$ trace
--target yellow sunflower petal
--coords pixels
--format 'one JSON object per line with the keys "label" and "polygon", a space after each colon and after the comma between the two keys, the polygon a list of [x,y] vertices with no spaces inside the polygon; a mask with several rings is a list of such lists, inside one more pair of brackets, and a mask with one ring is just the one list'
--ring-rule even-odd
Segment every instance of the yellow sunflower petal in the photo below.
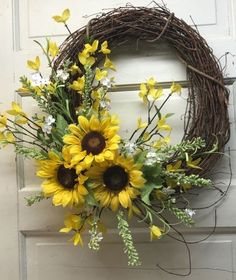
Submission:
{"label": "yellow sunflower petal", "polygon": [[69,204],[71,203],[73,195],[71,191],[65,191],[63,192],[62,193],[62,197],[61,202],[62,200],[62,206],[65,207]]}
{"label": "yellow sunflower petal", "polygon": [[100,129],[100,123],[98,119],[94,116],[92,116],[90,120],[90,130],[95,131],[99,131]]}
{"label": "yellow sunflower petal", "polygon": [[90,154],[86,156],[84,160],[84,163],[87,164],[85,165],[89,167],[90,166],[92,162],[94,157],[92,156],[94,155]]}
{"label": "yellow sunflower petal", "polygon": [[130,200],[129,196],[125,190],[124,190],[120,192],[118,196],[119,196],[119,201],[124,208],[127,208],[129,206]]}
{"label": "yellow sunflower petal", "polygon": [[119,206],[119,199],[117,195],[115,195],[111,200],[111,207],[112,211],[117,211]]}
{"label": "yellow sunflower petal", "polygon": [[78,188],[78,193],[84,196],[88,194],[88,190],[82,185],[79,185]]}
{"label": "yellow sunflower petal", "polygon": [[104,158],[107,160],[113,160],[114,158],[114,153],[112,153],[112,152],[108,150],[104,152]]}
{"label": "yellow sunflower petal", "polygon": [[66,144],[70,145],[74,145],[78,144],[78,139],[77,137],[73,135],[68,134],[63,137],[63,142]]}
{"label": "yellow sunflower petal", "polygon": [[83,116],[79,116],[78,118],[79,126],[85,131],[83,132],[88,132],[89,130],[89,121]]}
{"label": "yellow sunflower petal", "polygon": [[102,154],[95,155],[94,158],[96,162],[100,163],[104,161],[105,159],[104,157],[104,153],[100,153]]}

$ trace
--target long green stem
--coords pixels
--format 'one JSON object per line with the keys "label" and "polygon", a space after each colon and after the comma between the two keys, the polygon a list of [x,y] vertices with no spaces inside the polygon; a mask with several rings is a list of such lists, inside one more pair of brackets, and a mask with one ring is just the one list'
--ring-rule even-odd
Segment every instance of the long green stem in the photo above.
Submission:
{"label": "long green stem", "polygon": [[[44,47],[42,45],[39,41],[35,40],[34,41],[35,43],[39,45],[46,57],[47,58],[49,67],[52,68],[52,62],[48,54],[48,51],[45,51]],[[48,40],[47,38],[47,42],[48,44]]]}
{"label": "long green stem", "polygon": [[167,233],[170,229],[170,227],[168,223],[161,217],[160,218],[160,213],[157,212],[141,200],[140,201],[140,202],[143,206],[144,208],[148,209],[149,212],[157,218],[163,223],[163,225],[167,227],[167,231],[166,231]]}

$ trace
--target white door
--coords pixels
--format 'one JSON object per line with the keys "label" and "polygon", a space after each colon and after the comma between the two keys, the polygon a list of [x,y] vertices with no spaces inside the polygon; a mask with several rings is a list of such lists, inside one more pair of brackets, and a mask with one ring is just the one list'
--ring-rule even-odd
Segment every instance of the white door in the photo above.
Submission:
{"label": "white door", "polygon": [[[1,151],[0,158],[1,165],[0,172],[1,183],[0,192],[0,211],[1,219],[0,242],[0,278],[5,280],[47,280],[55,279],[59,280],[128,279],[181,279],[157,269],[157,264],[174,273],[186,273],[189,267],[186,249],[183,245],[167,238],[153,243],[149,243],[149,235],[142,225],[135,226],[133,230],[143,265],[134,269],[127,266],[126,258],[123,254],[121,241],[112,228],[107,233],[101,250],[97,253],[91,252],[85,245],[82,249],[67,243],[68,237],[58,233],[58,229],[63,226],[64,210],[52,206],[49,200],[27,207],[23,198],[40,190],[40,181],[35,178],[32,162],[19,160],[15,164],[13,148],[9,148]],[[19,86],[18,79],[22,74],[31,74],[26,68],[26,60],[42,54],[32,40],[36,39],[43,43],[45,37],[51,37],[61,43],[66,36],[64,27],[52,21],[51,16],[60,13],[66,8],[71,9],[71,18],[69,22],[72,31],[86,24],[88,18],[83,16],[106,11],[106,9],[125,5],[127,1],[109,0],[98,1],[54,0],[49,1],[43,0],[0,0],[0,28],[2,39],[0,46],[0,76],[1,82],[0,111],[5,110],[14,97],[14,89]],[[229,145],[231,149],[231,163],[234,174],[230,190],[223,202],[217,209],[217,232],[203,242],[191,245],[192,265],[192,274],[187,278],[196,280],[219,279],[236,279],[236,212],[235,203],[236,195],[235,186],[236,150],[235,122],[236,118],[234,85],[230,85],[230,101],[231,139]],[[168,0],[168,6],[177,16],[182,18],[191,24],[191,15],[200,32],[207,40],[213,49],[216,56],[220,57],[229,51],[225,73],[227,77],[236,77],[236,24],[236,0],[178,0],[174,1]],[[160,81],[185,80],[184,67],[163,46],[158,52],[151,50],[130,53],[125,50],[123,55],[116,59],[117,68],[119,73],[116,77],[117,84],[125,84],[140,83],[150,76],[154,76]],[[197,223],[195,228],[185,234],[187,240],[198,240],[207,236],[214,226],[215,214],[215,207],[205,211],[198,211],[196,218]],[[114,95],[114,111],[125,108],[126,101],[136,103],[135,99],[130,91]],[[228,170],[228,160],[226,156],[218,165],[219,174],[218,179],[227,186],[229,179]],[[210,199],[215,200],[215,194],[204,192],[197,201],[203,207]],[[25,97],[21,103],[30,110],[36,110],[30,99]],[[183,114],[180,100],[175,99],[170,107],[179,102],[180,108],[175,114]],[[143,64],[149,65],[147,72],[143,73],[137,65]],[[135,5],[148,5],[149,1],[133,1]],[[153,57],[159,63],[158,70],[154,70]],[[181,128],[181,120],[175,124]],[[128,127],[123,126],[123,134]],[[180,130],[175,133],[181,137]],[[15,100],[20,98],[15,94]]]}

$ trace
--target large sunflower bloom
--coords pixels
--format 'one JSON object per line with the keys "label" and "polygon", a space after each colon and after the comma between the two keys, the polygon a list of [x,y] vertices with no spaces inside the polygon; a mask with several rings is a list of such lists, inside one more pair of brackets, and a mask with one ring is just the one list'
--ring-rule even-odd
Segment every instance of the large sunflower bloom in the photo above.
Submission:
{"label": "large sunflower bloom", "polygon": [[102,162],[106,160],[113,160],[115,152],[118,148],[118,145],[120,141],[120,136],[116,134],[119,128],[117,125],[117,120],[113,117],[109,116],[101,120],[100,120],[93,115],[89,120],[83,116],[78,116],[78,125],[73,124],[69,125],[69,129],[71,133],[64,136],[63,140],[65,144],[70,145],[70,153],[73,155],[72,162],[75,165],[83,160],[84,166],[90,167],[93,161],[98,162]]}
{"label": "large sunflower bloom", "polygon": [[100,164],[93,165],[86,173],[86,177],[87,175],[91,181],[93,190],[94,188],[94,195],[97,201],[99,201],[102,207],[110,207],[114,212],[118,209],[120,205],[125,208],[132,208],[132,200],[136,198],[140,193],[140,189],[144,186],[145,182],[142,171],[140,171],[140,166],[134,163],[133,159],[130,157],[126,158],[122,156],[117,155],[113,161],[106,161]]}
{"label": "large sunflower bloom", "polygon": [[87,189],[85,188],[84,183],[87,179],[87,177],[80,173],[76,172],[76,170],[71,164],[69,151],[67,147],[64,147],[62,153],[62,159],[56,154],[52,152],[49,152],[49,160],[39,160],[39,169],[36,175],[40,177],[46,179],[42,185],[43,192],[46,197],[53,197],[53,204],[56,206],[62,205],[63,207],[76,205],[85,203],[85,197],[88,193]]}

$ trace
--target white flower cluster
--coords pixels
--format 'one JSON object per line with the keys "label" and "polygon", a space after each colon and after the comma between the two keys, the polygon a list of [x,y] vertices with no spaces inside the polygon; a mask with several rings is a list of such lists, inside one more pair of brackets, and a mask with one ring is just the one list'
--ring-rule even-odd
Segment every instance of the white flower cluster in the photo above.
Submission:
{"label": "white flower cluster", "polygon": [[149,152],[148,152],[146,156],[145,165],[149,165],[149,166],[154,164],[155,163],[160,161],[160,159],[157,155],[157,153],[151,151]]}
{"label": "white flower cluster", "polygon": [[109,88],[111,88],[112,84],[112,83],[111,79],[107,78],[105,78],[101,80],[101,84],[106,87]]}
{"label": "white flower cluster", "polygon": [[50,115],[46,117],[45,122],[42,128],[43,132],[49,134],[51,133],[52,128],[52,124],[55,123],[55,120],[52,115]]}
{"label": "white flower cluster", "polygon": [[49,84],[50,80],[49,82],[49,78],[43,78],[39,72],[34,72],[36,73],[32,73],[31,76],[31,83],[33,87],[46,85]]}
{"label": "white flower cluster", "polygon": [[191,217],[196,214],[196,211],[191,209],[185,209],[185,213],[190,217]]}
{"label": "white flower cluster", "polygon": [[57,70],[56,75],[56,77],[60,80],[64,82],[69,78],[69,73],[66,72],[66,71],[59,69],[61,70]]}
{"label": "white flower cluster", "polygon": [[88,231],[91,235],[90,240],[88,244],[88,247],[93,250],[98,251],[100,247],[100,244],[99,244],[103,239],[103,237],[102,232],[98,232],[98,226],[96,222],[92,225],[92,229]]}
{"label": "white flower cluster", "polygon": [[125,151],[128,155],[132,155],[136,150],[137,149],[137,145],[133,143],[129,142],[125,144],[124,147]]}

